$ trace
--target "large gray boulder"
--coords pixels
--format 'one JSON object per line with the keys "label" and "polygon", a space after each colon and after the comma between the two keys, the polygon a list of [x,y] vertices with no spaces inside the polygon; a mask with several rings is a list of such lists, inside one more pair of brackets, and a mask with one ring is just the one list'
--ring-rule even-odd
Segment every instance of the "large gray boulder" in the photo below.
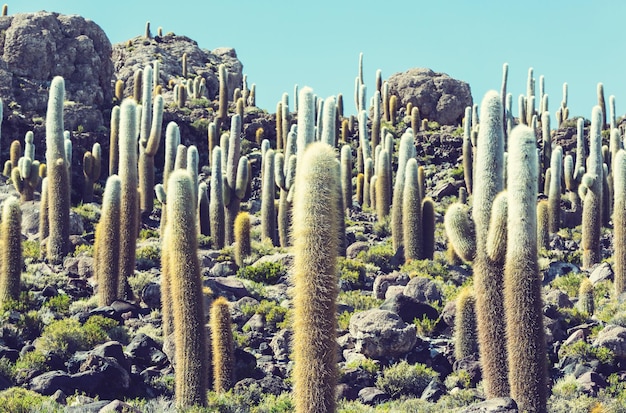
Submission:
{"label": "large gray boulder", "polygon": [[465,108],[473,103],[469,83],[454,79],[443,73],[438,73],[426,68],[412,68],[405,72],[392,75],[388,80],[390,95],[397,95],[399,102],[399,107],[405,107],[410,102],[420,110],[421,118],[437,122],[442,125],[460,125],[463,117]]}
{"label": "large gray boulder", "polygon": [[593,343],[593,347],[605,347],[612,351],[617,359],[626,359],[626,328],[618,325],[610,325],[599,331],[597,336]]}
{"label": "large gray boulder", "polygon": [[414,346],[417,340],[416,327],[414,324],[409,324],[403,321],[398,314],[387,310],[373,309],[354,314],[350,319],[349,328],[350,333],[355,340],[355,350],[363,354],[368,357],[377,358],[401,356],[409,352]]}

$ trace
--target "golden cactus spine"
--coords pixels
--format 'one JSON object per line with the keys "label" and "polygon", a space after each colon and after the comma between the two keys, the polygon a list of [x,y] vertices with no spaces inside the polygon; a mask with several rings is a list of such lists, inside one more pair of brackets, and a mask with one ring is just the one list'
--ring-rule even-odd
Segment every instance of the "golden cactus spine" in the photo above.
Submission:
{"label": "golden cactus spine", "polygon": [[95,245],[95,273],[98,284],[98,299],[100,307],[109,305],[118,298],[119,263],[118,259],[120,251],[120,226],[121,192],[121,183],[120,178],[116,175],[112,175],[107,180],[103,196],[102,207],[102,213],[96,230]]}
{"label": "golden cactus spine", "polygon": [[2,221],[0,227],[0,309],[8,300],[15,300],[19,299],[21,274],[23,262],[22,259],[21,234],[21,217],[22,215],[18,199],[14,197],[10,197],[3,202],[2,209]]}
{"label": "golden cactus spine", "polygon": [[213,388],[216,392],[221,393],[228,391],[234,383],[234,366],[235,362],[234,355],[234,344],[231,326],[232,323],[228,301],[223,297],[219,297],[213,303],[211,307],[210,322],[211,326],[212,346],[213,378],[214,383]]}

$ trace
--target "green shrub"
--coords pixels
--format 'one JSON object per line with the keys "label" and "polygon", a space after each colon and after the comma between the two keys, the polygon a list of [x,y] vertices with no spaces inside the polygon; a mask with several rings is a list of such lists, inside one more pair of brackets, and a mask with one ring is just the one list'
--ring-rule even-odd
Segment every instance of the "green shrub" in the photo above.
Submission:
{"label": "green shrub", "polygon": [[379,267],[382,272],[387,273],[397,268],[392,265],[392,260],[394,256],[393,246],[389,243],[375,244],[367,250],[362,251],[357,255],[357,259],[365,263],[369,263]]}
{"label": "green shrub", "polygon": [[40,242],[32,240],[23,240],[22,243],[22,256],[26,264],[33,261],[39,260],[40,254]]}
{"label": "green shrub", "polygon": [[377,379],[376,386],[390,395],[395,398],[401,396],[410,396],[419,397],[431,381],[439,376],[438,374],[430,368],[422,364],[414,364],[412,365],[405,361],[402,361],[394,365],[385,369],[382,376]]}
{"label": "green shrub", "polygon": [[21,382],[27,379],[27,376],[31,375],[33,371],[43,373],[49,370],[49,368],[47,364],[48,360],[47,356],[40,351],[35,350],[22,354],[18,359],[13,367],[13,373],[17,382]]}
{"label": "green shrub", "polygon": [[161,250],[159,246],[155,245],[148,245],[137,248],[136,253],[136,265],[139,270],[145,270],[156,267],[160,267],[161,254]]}
{"label": "green shrub", "polygon": [[559,350],[559,358],[563,358],[569,356],[571,356],[585,362],[590,362],[594,360],[598,360],[602,363],[609,365],[613,364],[615,357],[614,353],[609,349],[605,347],[595,347],[585,341],[581,340],[569,345],[563,345]]}
{"label": "green shrub", "polygon": [[357,311],[362,311],[367,310],[378,307],[382,304],[384,300],[378,299],[373,296],[368,292],[354,290],[356,291],[352,291],[340,292],[338,297],[337,302],[353,307]]}
{"label": "green shrub", "polygon": [[237,277],[266,284],[276,284],[282,277],[286,275],[286,272],[282,264],[278,262],[266,262],[256,265],[245,266],[239,269],[237,273]]}
{"label": "green shrub", "polygon": [[154,229],[146,228],[142,229],[141,228],[138,239],[143,240],[145,240],[151,238],[159,238],[160,236],[159,231]]}
{"label": "green shrub", "polygon": [[571,272],[561,276],[556,277],[551,283],[551,287],[560,290],[564,292],[570,297],[577,297],[580,285],[582,279],[586,277],[583,272],[576,273]]}
{"label": "green shrub", "polygon": [[49,298],[44,302],[43,306],[49,308],[53,311],[60,314],[65,315],[69,314],[70,301],[71,301],[69,296],[65,294],[59,294]]}
{"label": "green shrub", "polygon": [[366,272],[365,265],[360,262],[359,261],[342,257],[338,257],[339,275],[340,284],[351,290],[363,288]]}
{"label": "green shrub", "polygon": [[86,233],[90,233],[94,231],[95,227],[99,220],[101,212],[99,207],[90,203],[85,204],[81,204],[71,209],[82,218],[84,231]]}
{"label": "green shrub", "polygon": [[35,411],[35,409],[40,408],[45,405],[50,407],[52,411],[58,409],[57,411],[61,411],[61,406],[56,405],[49,400],[49,397],[41,395],[39,393],[19,387],[13,387],[0,392],[0,406],[2,406],[2,411],[14,413],[27,413]]}
{"label": "green shrub", "polygon": [[347,363],[345,367],[348,369],[357,368],[364,370],[370,374],[374,375],[378,373],[380,369],[380,365],[377,361],[367,358],[363,359],[357,359]]}

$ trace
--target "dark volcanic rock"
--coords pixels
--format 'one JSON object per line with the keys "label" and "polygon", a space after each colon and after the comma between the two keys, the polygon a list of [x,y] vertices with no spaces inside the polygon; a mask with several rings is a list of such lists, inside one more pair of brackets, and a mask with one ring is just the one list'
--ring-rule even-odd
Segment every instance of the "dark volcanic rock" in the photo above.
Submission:
{"label": "dark volcanic rock", "polygon": [[459,125],[464,115],[465,108],[473,103],[469,84],[452,78],[446,74],[436,73],[429,69],[421,68],[413,68],[403,73],[396,73],[388,79],[390,95],[398,95],[399,107],[405,107],[410,102],[420,110],[421,118],[437,122],[442,125]]}

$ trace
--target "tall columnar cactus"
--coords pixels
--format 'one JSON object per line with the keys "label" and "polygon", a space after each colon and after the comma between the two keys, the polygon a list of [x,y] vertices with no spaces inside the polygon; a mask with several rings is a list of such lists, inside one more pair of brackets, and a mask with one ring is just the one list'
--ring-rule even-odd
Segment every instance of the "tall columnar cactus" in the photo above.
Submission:
{"label": "tall columnar cactus", "polygon": [[371,132],[371,145],[374,149],[380,142],[381,130],[381,109],[380,105],[381,101],[380,91],[375,91],[373,99],[373,108],[371,120],[372,121]]}
{"label": "tall columnar cactus", "polygon": [[432,198],[427,197],[423,199],[421,207],[422,223],[422,252],[421,259],[428,259],[432,260],[434,258],[435,246],[435,227],[436,215],[434,202]]}
{"label": "tall columnar cactus", "polygon": [[592,283],[588,278],[584,277],[580,284],[577,304],[580,311],[588,315],[589,317],[593,315],[595,310],[594,295],[594,288]]}
{"label": "tall columnar cactus", "polygon": [[209,203],[208,187],[207,183],[203,182],[198,185],[198,211],[199,233],[206,236],[210,235]]}
{"label": "tall columnar cactus", "polygon": [[134,72],[133,79],[133,98],[138,105],[142,102],[143,70],[144,69],[139,69]]}
{"label": "tall columnar cactus", "polygon": [[549,215],[549,205],[548,200],[545,199],[538,202],[537,207],[537,245],[538,249],[544,248],[544,249],[548,250],[550,246]]}
{"label": "tall columnar cactus", "polygon": [[364,192],[364,175],[363,173],[359,173],[356,177],[355,186],[355,191],[356,201],[359,206],[363,206]]}
{"label": "tall columnar cactus", "polygon": [[614,285],[616,297],[626,291],[626,151],[622,149],[618,151],[615,159],[613,172],[614,180],[614,214],[613,218],[614,224],[613,240],[614,248]]}
{"label": "tall columnar cactus", "polygon": [[22,214],[18,199],[14,197],[9,197],[4,202],[2,206],[2,221],[0,225],[0,309],[9,300],[18,300],[20,291],[20,280],[23,263],[22,257],[21,234],[21,218]]}
{"label": "tall columnar cactus", "polygon": [[372,149],[368,135],[367,120],[367,114],[364,110],[358,113],[358,123],[359,145],[359,149],[361,153],[361,158],[357,158],[363,161],[357,164],[357,168],[358,172],[364,172],[364,165],[362,164],[366,159],[370,158],[374,159],[374,156],[372,154]]}
{"label": "tall columnar cactus", "polygon": [[507,368],[507,352],[503,339],[505,332],[505,325],[502,316],[504,312],[503,295],[503,268],[488,257],[486,245],[492,206],[495,196],[503,189],[504,159],[504,146],[501,99],[495,91],[488,91],[483,100],[481,106],[481,122],[476,145],[473,206],[473,216],[476,234],[476,255],[473,267],[481,362],[487,397],[499,397],[508,395],[509,391]]}
{"label": "tall columnar cactus", "polygon": [[520,411],[545,412],[547,400],[547,358],[543,324],[541,289],[537,259],[537,227],[536,216],[537,178],[537,151],[534,131],[527,127],[519,126],[512,131],[509,148],[507,192],[508,192],[508,238],[506,256],[504,290],[509,373],[509,380],[511,388],[511,397],[516,400]]}
{"label": "tall columnar cactus", "polygon": [[118,144],[119,134],[120,107],[116,105],[113,108],[111,112],[110,129],[109,148],[109,175],[113,175],[118,173],[119,161],[119,142]]}
{"label": "tall columnar cactus", "polygon": [[165,154],[163,174],[163,184],[166,191],[167,189],[167,184],[169,176],[173,171],[175,167],[177,149],[180,144],[181,139],[180,134],[180,130],[178,126],[175,122],[169,122],[166,128],[165,145]]}
{"label": "tall columnar cactus", "polygon": [[378,217],[381,220],[388,216],[392,197],[392,193],[390,185],[391,169],[391,163],[390,156],[386,149],[381,151],[379,159],[379,165],[376,166],[377,171],[376,190],[376,209]]}
{"label": "tall columnar cactus", "polygon": [[169,177],[167,198],[168,220],[165,229],[163,243],[163,253],[168,255],[167,259],[174,325],[174,333],[176,338],[175,353],[175,394],[176,404],[179,408],[196,405],[205,405],[208,382],[208,361],[205,322],[200,267],[197,255],[197,240],[195,208],[189,201],[194,191],[192,180],[186,170],[176,170]]}
{"label": "tall columnar cactus", "polygon": [[46,119],[46,162],[48,166],[48,197],[49,234],[47,246],[47,258],[52,262],[60,262],[69,251],[69,223],[70,201],[70,188],[68,166],[66,158],[63,119],[63,105],[65,93],[65,83],[63,77],[57,76],[52,81],[50,89]]}
{"label": "tall columnar cactus", "polygon": [[403,202],[402,225],[401,230],[403,238],[404,252],[405,262],[412,260],[421,259],[423,251],[422,232],[422,201],[417,180],[417,171],[418,167],[416,158],[411,158],[406,161],[404,180],[403,194],[400,201]]}
{"label": "tall columnar cactus", "polygon": [[337,281],[336,262],[338,246],[338,233],[340,213],[337,209],[340,183],[339,173],[333,149],[320,141],[311,145],[304,155],[296,176],[294,204],[294,325],[293,374],[295,411],[303,413],[331,412],[335,410],[335,386],[337,378],[335,335],[337,327],[336,314]]}
{"label": "tall columnar cactus", "polygon": [[42,259],[45,256],[44,249],[42,246],[44,240],[48,237],[49,233],[49,227],[48,204],[49,206],[48,197],[48,177],[42,178],[41,191],[41,199],[39,213],[40,218],[39,221],[38,233],[41,250],[41,255]]}
{"label": "tall columnar cactus", "polygon": [[277,245],[277,241],[275,201],[275,172],[274,159],[275,155],[274,150],[270,149],[265,152],[263,163],[263,176],[261,200],[261,238],[263,239],[267,238],[271,241],[273,245]]}
{"label": "tall columnar cactus", "polygon": [[[142,134],[139,147],[139,176],[140,206],[142,214],[150,214],[154,206],[154,198],[155,168],[154,159],[159,147],[161,139],[164,102],[162,95],[157,95],[155,98],[152,116],[148,117],[151,121],[151,125],[147,128],[146,136],[143,136],[145,126],[145,122],[142,116]],[[147,94],[151,94],[149,90]]]}
{"label": "tall columnar cactus", "polygon": [[546,169],[550,166],[552,158],[552,142],[550,126],[550,116],[548,112],[544,112],[541,114],[542,152],[541,158],[540,160],[541,164],[539,172],[540,178],[540,187],[545,178],[544,174],[545,174]]}
{"label": "tall columnar cactus", "polygon": [[216,146],[213,150],[213,155],[210,188],[210,199],[209,206],[211,233],[212,244],[215,249],[220,249],[224,247],[225,235],[225,210],[224,206],[222,166],[222,151],[220,146]]}
{"label": "tall columnar cactus", "polygon": [[[392,208],[391,213],[391,218],[392,222],[391,227],[393,247],[396,252],[403,244],[403,194],[405,190],[405,174],[407,170],[406,166],[408,161],[415,157],[414,134],[409,128],[401,137],[399,145],[398,166],[393,191],[393,198],[391,204]],[[415,167],[415,184],[417,188],[417,164]],[[419,211],[421,202],[420,197],[420,203],[415,204]]]}
{"label": "tall columnar cactus", "polygon": [[557,233],[560,228],[561,207],[560,206],[561,197],[562,167],[563,151],[561,146],[557,146],[552,153],[550,165],[550,169],[551,173],[548,196],[549,208],[549,229],[550,233]]}
{"label": "tall columnar cactus", "polygon": [[587,171],[582,181],[579,191],[584,193],[583,200],[582,231],[582,239],[581,244],[583,255],[583,268],[589,268],[594,264],[599,263],[601,258],[600,245],[600,236],[602,221],[603,177],[603,166],[601,149],[602,141],[601,133],[602,123],[602,112],[600,106],[595,106],[592,111],[589,145],[589,156],[587,160]]}
{"label": "tall columnar cactus", "polygon": [[347,144],[342,146],[340,155],[341,167],[340,169],[341,173],[341,189],[343,200],[343,204],[345,208],[352,208],[352,156],[351,149],[350,145]]}
{"label": "tall columnar cactus", "polygon": [[119,264],[120,268],[118,284],[118,298],[126,298],[127,278],[133,275],[135,270],[135,254],[139,220],[139,206],[137,156],[137,140],[138,136],[136,111],[138,106],[130,99],[125,99],[122,103],[120,117],[119,158],[119,175],[121,182],[120,239],[120,247]]}
{"label": "tall columnar cactus", "polygon": [[292,155],[286,160],[282,153],[277,153],[275,156],[275,176],[276,184],[280,189],[280,196],[278,206],[278,221],[277,226],[280,245],[284,247],[291,245],[290,235],[291,227],[291,215],[293,192],[293,185],[295,180],[295,176],[297,159],[297,155]]}
{"label": "tall columnar cactus", "polygon": [[471,287],[465,287],[458,295],[456,301],[456,308],[454,326],[454,346],[455,356],[457,360],[461,360],[470,357],[478,352],[478,345],[475,306],[475,296]]}
{"label": "tall columnar cactus", "polygon": [[19,159],[22,155],[22,146],[20,141],[19,140],[15,140],[11,142],[9,154],[9,158],[11,163],[13,167],[17,166]]}
{"label": "tall columnar cactus", "polygon": [[251,225],[249,212],[243,211],[236,216],[234,229],[235,241],[234,255],[236,264],[241,267],[244,266],[244,261],[251,253],[251,237],[250,233]]}
{"label": "tall columnar cactus", "polygon": [[333,96],[327,98],[324,102],[324,106],[322,120],[322,126],[321,141],[326,143],[333,147],[337,146],[336,145],[336,141],[337,107],[335,99]]}
{"label": "tall columnar cactus", "polygon": [[462,148],[464,179],[466,188],[468,193],[473,193],[473,153],[471,137],[471,107],[467,106],[465,110],[464,123],[464,131]]}
{"label": "tall columnar cactus", "polygon": [[607,125],[606,118],[607,120],[606,104],[605,100],[603,83],[598,83],[597,86],[597,92],[598,106],[600,107],[601,111],[601,128],[602,130],[606,129]]}
{"label": "tall columnar cactus", "polygon": [[94,184],[100,179],[102,159],[102,154],[101,145],[97,142],[92,146],[92,150],[85,152],[83,159],[83,173],[84,177],[83,198],[83,202],[92,202],[93,198]]}
{"label": "tall columnar cactus", "polygon": [[213,389],[218,393],[222,393],[228,391],[234,383],[234,366],[235,362],[234,353],[234,343],[231,324],[232,324],[228,301],[223,297],[219,297],[212,303],[210,316],[212,347],[213,375],[214,384]]}
{"label": "tall columnar cactus", "polygon": [[509,67],[508,63],[503,63],[503,72],[501,88],[500,93],[501,100],[501,104],[503,111],[503,128],[505,140],[506,143],[507,133],[507,121],[508,117],[506,107],[507,89],[508,75]]}
{"label": "tall columnar cactus", "polygon": [[120,222],[121,200],[121,183],[120,178],[116,175],[112,175],[107,180],[103,196],[102,205],[102,213],[96,229],[95,248],[95,273],[98,284],[98,301],[100,306],[105,306],[109,305],[118,298],[119,263],[118,259],[120,252]]}
{"label": "tall columnar cactus", "polygon": [[218,69],[219,87],[219,98],[218,115],[216,121],[218,134],[221,131],[226,122],[228,113],[228,102],[229,98],[228,83],[228,72],[224,64],[220,64]]}
{"label": "tall columnar cactus", "polygon": [[240,155],[241,135],[242,129],[241,118],[237,113],[231,117],[231,127],[229,141],[228,155],[226,165],[226,186],[224,187],[225,195],[225,217],[226,221],[225,226],[225,241],[226,245],[232,244],[234,240],[234,235],[233,231],[235,218],[239,212],[241,200],[244,198],[248,182],[248,158]]}
{"label": "tall columnar cactus", "polygon": [[363,205],[362,203],[363,208],[368,208],[372,206],[373,201],[370,196],[370,185],[372,177],[374,174],[374,163],[372,158],[367,158],[364,163],[364,178],[363,201]]}
{"label": "tall columnar cactus", "polygon": [[298,108],[298,113],[297,117],[298,121],[297,128],[297,136],[296,140],[298,161],[299,161],[307,146],[315,140],[315,107],[313,91],[310,87],[304,87],[299,91]]}

